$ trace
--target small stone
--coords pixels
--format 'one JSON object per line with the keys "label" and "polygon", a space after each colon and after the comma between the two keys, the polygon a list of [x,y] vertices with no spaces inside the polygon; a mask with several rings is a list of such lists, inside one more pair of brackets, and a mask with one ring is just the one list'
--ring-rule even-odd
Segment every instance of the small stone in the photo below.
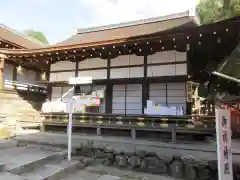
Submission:
{"label": "small stone", "polygon": [[188,155],[189,156],[185,156],[181,157],[181,159],[184,163],[185,164],[195,164],[193,163],[197,162],[197,160],[194,156]]}
{"label": "small stone", "polygon": [[105,151],[105,152],[110,153],[114,152],[114,149],[110,146],[106,146]]}
{"label": "small stone", "polygon": [[120,180],[121,178],[121,177],[109,175],[103,175],[98,179],[101,180]]}

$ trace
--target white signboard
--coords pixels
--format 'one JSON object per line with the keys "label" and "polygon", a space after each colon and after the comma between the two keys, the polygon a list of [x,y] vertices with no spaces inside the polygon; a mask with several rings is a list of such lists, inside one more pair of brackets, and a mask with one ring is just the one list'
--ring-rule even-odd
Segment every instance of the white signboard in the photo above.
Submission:
{"label": "white signboard", "polygon": [[222,109],[216,108],[216,128],[217,142],[217,146],[218,166],[218,179],[221,180],[233,180],[232,158],[231,143],[231,128],[230,113],[231,112],[226,109]]}
{"label": "white signboard", "polygon": [[74,99],[75,102],[73,103],[77,105],[94,106],[99,106],[100,104],[100,98],[88,96],[75,96]]}
{"label": "white signboard", "polygon": [[[76,113],[83,112],[85,109],[85,107],[90,106],[96,106],[96,107],[100,106],[100,98],[87,96],[74,96],[72,100],[73,101],[66,101],[65,103],[66,109],[65,107],[66,111],[64,111],[68,113],[70,112],[70,108],[71,106],[72,108],[71,112]],[[72,105],[70,106],[70,103],[72,103]]]}
{"label": "white signboard", "polygon": [[88,84],[92,83],[92,77],[71,77],[69,80],[69,84],[73,85],[80,84]]}

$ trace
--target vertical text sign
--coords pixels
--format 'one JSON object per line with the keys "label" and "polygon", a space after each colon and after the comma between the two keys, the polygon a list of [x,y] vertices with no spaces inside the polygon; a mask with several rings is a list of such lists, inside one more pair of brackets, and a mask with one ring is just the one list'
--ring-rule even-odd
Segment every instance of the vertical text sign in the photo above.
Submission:
{"label": "vertical text sign", "polygon": [[218,174],[219,180],[233,180],[232,158],[231,143],[231,131],[230,112],[226,109],[222,109],[216,108],[216,128],[217,142],[217,146],[218,166]]}

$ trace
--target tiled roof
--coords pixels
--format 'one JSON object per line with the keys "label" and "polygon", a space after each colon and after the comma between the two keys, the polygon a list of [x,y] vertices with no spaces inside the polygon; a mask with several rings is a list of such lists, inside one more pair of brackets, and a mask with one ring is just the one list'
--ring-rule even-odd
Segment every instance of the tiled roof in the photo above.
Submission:
{"label": "tiled roof", "polygon": [[68,39],[54,45],[55,46],[62,46],[74,44],[79,44],[102,41],[118,39],[123,38],[127,38],[161,32],[171,29],[179,27],[183,28],[183,25],[185,28],[190,27],[195,27],[199,25],[198,19],[196,15],[195,11],[188,11],[182,13],[169,15],[140,20],[128,22],[116,24],[104,26],[87,28],[83,29],[79,29],[77,34],[72,36]]}
{"label": "tiled roof", "polygon": [[16,30],[10,28],[2,24],[0,24],[0,39],[7,41],[20,46],[23,48],[29,49],[40,48],[45,47],[47,45],[43,43],[28,36],[16,31]]}

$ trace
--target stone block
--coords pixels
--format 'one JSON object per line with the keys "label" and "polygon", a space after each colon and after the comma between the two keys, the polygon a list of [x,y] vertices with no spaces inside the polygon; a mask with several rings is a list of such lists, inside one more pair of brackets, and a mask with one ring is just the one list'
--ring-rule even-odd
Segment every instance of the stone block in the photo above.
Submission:
{"label": "stone block", "polygon": [[55,179],[60,179],[65,177],[69,174],[72,173],[78,169],[80,164],[79,161],[71,161],[63,160],[59,162],[58,161],[49,163],[29,173],[22,175],[28,179],[35,180]]}
{"label": "stone block", "polygon": [[111,152],[107,153],[106,154],[106,158],[104,160],[104,164],[107,165],[112,165],[115,161],[115,157],[114,153],[109,153]]}
{"label": "stone block", "polygon": [[115,162],[118,166],[122,167],[126,167],[128,163],[128,159],[123,155],[116,155],[115,158]]}
{"label": "stone block", "polygon": [[134,169],[132,168],[135,168],[140,167],[141,163],[141,157],[134,155],[132,157],[131,155],[128,159],[128,161],[130,168]]}
{"label": "stone block", "polygon": [[169,166],[170,171],[170,175],[175,178],[184,178],[184,164],[180,159],[176,159],[174,160],[173,160]]}
{"label": "stone block", "polygon": [[[57,152],[45,151],[34,148],[30,148],[18,147],[19,148],[14,148],[10,150],[1,151],[0,155],[5,153],[5,156],[0,158],[0,162],[1,160],[5,164],[5,168],[8,172],[19,175],[24,173],[29,172],[35,168],[41,166],[47,162],[51,161],[55,159],[63,159],[63,157],[65,157],[67,153],[65,152]],[[10,156],[9,157],[9,153],[13,153],[15,155]]]}
{"label": "stone block", "polygon": [[213,178],[215,174],[213,170],[212,172],[209,166],[208,163],[209,162],[204,161],[202,161],[196,164],[197,170],[199,172],[198,175],[199,180],[207,180]]}
{"label": "stone block", "polygon": [[141,162],[141,164],[140,169],[144,171],[145,172],[149,172],[157,174],[163,174],[167,173],[167,170],[168,168],[166,163],[157,157],[155,156],[150,157],[152,156],[148,157],[145,157]]}
{"label": "stone block", "polygon": [[94,156],[97,158],[102,158],[106,157],[106,152],[105,154],[104,149],[97,148],[95,149],[94,150]]}
{"label": "stone block", "polygon": [[190,163],[192,164],[185,164],[185,171],[184,169],[185,176],[187,180],[196,180],[197,178],[197,174],[198,176],[197,171],[197,170],[194,164]]}
{"label": "stone block", "polygon": [[4,163],[0,163],[0,172],[4,171],[5,169],[5,164]]}

